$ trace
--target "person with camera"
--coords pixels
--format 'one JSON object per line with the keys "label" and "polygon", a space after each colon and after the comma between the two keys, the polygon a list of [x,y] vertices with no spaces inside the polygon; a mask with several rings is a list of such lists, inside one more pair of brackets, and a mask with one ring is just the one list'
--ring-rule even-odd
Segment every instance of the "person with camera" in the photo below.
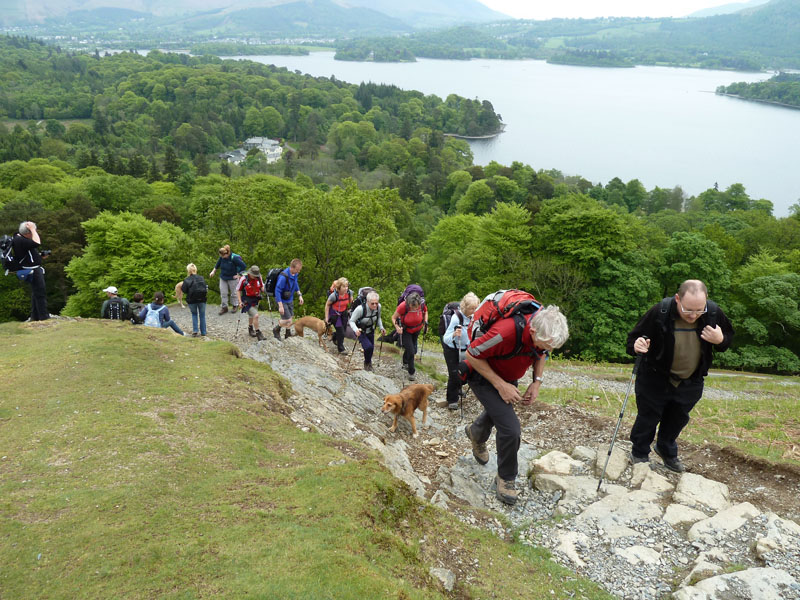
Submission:
{"label": "person with camera", "polygon": [[458,410],[459,394],[463,384],[457,369],[469,344],[469,338],[468,331],[472,316],[480,303],[478,298],[473,292],[469,292],[460,300],[459,309],[452,316],[442,339],[443,353],[447,367],[448,379],[446,394],[449,410]]}
{"label": "person with camera", "polygon": [[35,223],[27,221],[20,224],[18,233],[13,236],[12,245],[14,256],[19,266],[17,273],[18,278],[29,283],[31,287],[31,306],[30,321],[46,320],[50,316],[47,307],[47,300],[45,280],[44,275],[45,271],[42,265],[42,258],[48,256],[50,251],[39,251],[41,240]]}

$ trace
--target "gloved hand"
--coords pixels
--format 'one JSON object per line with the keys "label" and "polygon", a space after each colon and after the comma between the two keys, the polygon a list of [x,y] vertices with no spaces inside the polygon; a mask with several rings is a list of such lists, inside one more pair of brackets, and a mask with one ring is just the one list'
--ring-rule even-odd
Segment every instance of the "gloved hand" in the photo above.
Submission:
{"label": "gloved hand", "polygon": [[428,328],[428,324],[426,321],[424,324],[423,331],[423,335],[427,334]]}

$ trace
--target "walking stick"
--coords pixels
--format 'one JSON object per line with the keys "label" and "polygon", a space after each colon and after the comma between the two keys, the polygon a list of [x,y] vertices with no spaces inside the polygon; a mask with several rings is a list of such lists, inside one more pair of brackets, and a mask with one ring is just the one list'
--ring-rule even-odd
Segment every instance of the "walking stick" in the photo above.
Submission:
{"label": "walking stick", "polygon": [[238,335],[239,323],[240,325],[242,311],[240,306],[238,311],[239,315],[238,315],[236,328],[234,337],[235,339]]}
{"label": "walking stick", "polygon": [[351,351],[349,359],[347,364],[346,371],[349,371],[350,366],[354,352],[359,340],[357,337],[354,343],[353,350]]}
{"label": "walking stick", "polygon": [[597,490],[599,492],[612,452],[614,443],[618,433],[628,400],[631,389],[643,356],[643,354],[638,354],[633,369],[624,400],[609,448],[604,467],[599,480]]}
{"label": "walking stick", "polygon": [[382,349],[383,339],[384,335],[385,337],[385,333],[381,335],[379,349],[379,353],[378,362],[380,362],[381,358]]}

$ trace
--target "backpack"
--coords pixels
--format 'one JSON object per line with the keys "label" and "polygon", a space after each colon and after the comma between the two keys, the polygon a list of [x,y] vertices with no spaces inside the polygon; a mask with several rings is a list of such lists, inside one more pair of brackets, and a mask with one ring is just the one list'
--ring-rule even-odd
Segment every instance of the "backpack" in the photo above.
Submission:
{"label": "backpack", "polygon": [[186,294],[187,303],[195,304],[200,303],[205,303],[207,299],[208,286],[205,280],[202,276],[195,274],[193,279],[191,279],[189,287]]}
{"label": "backpack", "polygon": [[13,252],[13,236],[3,235],[0,239],[0,260],[2,260],[2,268],[5,269],[6,273],[11,272],[15,272],[19,270],[19,264]]}
{"label": "backpack", "polygon": [[261,298],[262,290],[264,286],[263,281],[259,278],[252,279],[245,274],[246,282],[242,288],[243,295],[252,298]]}
{"label": "backpack", "polygon": [[149,306],[144,321],[144,325],[150,327],[161,328],[160,314],[162,310],[167,307],[163,306],[157,309],[153,309],[152,306]]}
{"label": "backpack", "polygon": [[423,289],[420,285],[416,284],[409,284],[401,294],[398,299],[398,305],[405,301],[410,294],[415,293],[419,296],[422,304],[424,304],[425,299],[424,298],[425,294]]}
{"label": "backpack", "polygon": [[454,314],[458,315],[460,325],[464,325],[464,316],[460,310],[460,301],[454,301],[446,304],[440,317],[438,327],[438,336],[443,337],[451,321]]}
{"label": "backpack", "polygon": [[522,290],[500,290],[485,298],[475,311],[469,330],[469,340],[474,341],[486,333],[494,323],[505,318],[513,318],[516,326],[516,342],[514,351],[510,354],[494,357],[496,359],[506,359],[513,358],[521,354],[522,348],[522,335],[527,321],[526,316],[536,313],[542,306],[531,294]]}
{"label": "backpack", "polygon": [[114,297],[109,300],[105,311],[104,318],[115,320],[126,320],[130,319],[130,315],[129,306],[119,297]]}
{"label": "backpack", "polygon": [[369,293],[375,292],[374,288],[366,286],[358,289],[358,292],[351,305],[351,315],[355,310],[358,306],[364,306],[366,311],[366,305],[367,301],[366,298]]}
{"label": "backpack", "polygon": [[265,286],[266,292],[270,295],[274,295],[278,279],[282,274],[286,276],[284,269],[278,268],[273,268],[268,271],[266,280],[265,281]]}
{"label": "backpack", "polygon": [[[335,281],[333,282],[329,290],[329,293],[335,294],[336,299],[331,305],[331,309],[340,314],[344,313],[347,309],[353,299],[352,291],[348,289],[348,292],[346,298],[346,302],[343,307],[340,303],[345,301],[345,297],[340,296],[335,286]],[[351,305],[350,309],[352,312],[353,308]],[[341,308],[343,310],[338,310]]]}

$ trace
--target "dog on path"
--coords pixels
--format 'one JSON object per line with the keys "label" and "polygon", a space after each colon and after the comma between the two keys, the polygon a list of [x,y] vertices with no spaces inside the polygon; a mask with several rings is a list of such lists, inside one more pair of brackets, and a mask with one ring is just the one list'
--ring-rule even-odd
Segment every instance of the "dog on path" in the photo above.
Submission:
{"label": "dog on path", "polygon": [[403,389],[397,394],[390,394],[385,396],[382,411],[384,413],[392,413],[394,417],[390,432],[394,432],[397,428],[398,424],[398,416],[403,416],[410,424],[412,428],[413,437],[418,437],[414,413],[417,408],[423,412],[422,424],[424,425],[426,421],[428,405],[428,397],[434,390],[434,386],[430,384],[414,384]]}
{"label": "dog on path", "polygon": [[324,348],[323,336],[327,335],[330,337],[332,326],[321,319],[311,316],[306,316],[296,320],[293,324],[297,336],[304,337],[304,328],[311,328],[318,336],[320,346]]}

